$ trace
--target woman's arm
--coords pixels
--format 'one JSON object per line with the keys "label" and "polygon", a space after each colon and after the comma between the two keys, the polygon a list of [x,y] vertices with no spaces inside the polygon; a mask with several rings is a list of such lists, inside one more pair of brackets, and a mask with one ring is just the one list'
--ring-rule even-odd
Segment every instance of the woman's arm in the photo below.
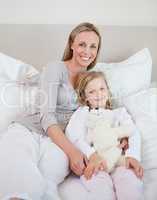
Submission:
{"label": "woman's arm", "polygon": [[58,91],[59,83],[60,85],[61,68],[59,64],[60,63],[53,63],[51,64],[50,64],[42,71],[40,79],[40,100],[39,98],[40,104],[40,122],[42,127],[45,132],[46,135],[47,133],[48,128],[52,125],[57,125],[58,123],[55,115],[57,102]]}
{"label": "woman's arm", "polygon": [[52,64],[47,66],[44,70],[41,75],[40,84],[41,93],[40,98],[40,122],[42,127],[47,135],[51,138],[53,142],[61,148],[66,154],[69,158],[70,162],[70,166],[72,170],[73,170],[75,174],[80,175],[82,172],[84,168],[84,161],[83,163],[84,158],[82,153],[66,138],[63,132],[58,125],[58,124],[57,120],[55,116],[57,101],[58,93],[58,89],[60,82],[62,72],[61,69],[60,63],[54,63]]}
{"label": "woman's arm", "polygon": [[60,147],[65,153],[68,157],[70,162],[70,167],[73,172],[77,175],[81,175],[83,173],[85,166],[84,160],[85,162],[86,160],[86,158],[83,153],[80,152],[67,138],[60,128],[56,125],[53,125],[49,127],[47,131],[48,136],[52,139],[52,141]]}

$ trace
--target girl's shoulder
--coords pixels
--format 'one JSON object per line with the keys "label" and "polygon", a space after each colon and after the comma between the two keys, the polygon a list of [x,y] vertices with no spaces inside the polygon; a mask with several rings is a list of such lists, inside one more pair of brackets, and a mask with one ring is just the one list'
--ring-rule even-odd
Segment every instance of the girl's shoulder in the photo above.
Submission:
{"label": "girl's shoulder", "polygon": [[123,115],[127,113],[128,113],[126,108],[123,106],[124,107],[119,107],[112,110],[115,115]]}
{"label": "girl's shoulder", "polygon": [[87,106],[79,106],[75,112],[73,113],[83,115],[84,114],[88,114],[89,112],[89,107]]}
{"label": "girl's shoulder", "polygon": [[73,112],[71,119],[76,119],[80,121],[81,120],[85,120],[86,119],[89,112],[89,108],[86,106],[79,106],[75,112],[74,110],[74,114]]}

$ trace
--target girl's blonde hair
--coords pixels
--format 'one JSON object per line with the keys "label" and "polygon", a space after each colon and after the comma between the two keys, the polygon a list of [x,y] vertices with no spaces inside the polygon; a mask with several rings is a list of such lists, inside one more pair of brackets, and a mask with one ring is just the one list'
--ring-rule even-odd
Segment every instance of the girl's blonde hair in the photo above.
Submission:
{"label": "girl's blonde hair", "polygon": [[99,41],[97,55],[93,62],[87,67],[87,70],[91,69],[95,65],[97,61],[97,57],[98,57],[101,45],[101,36],[98,30],[93,24],[86,22],[84,23],[82,23],[75,27],[70,34],[68,40],[63,56],[62,61],[66,61],[71,59],[73,56],[73,52],[71,48],[72,45],[76,36],[80,33],[83,32],[95,32],[98,37],[99,37]]}
{"label": "girl's blonde hair", "polygon": [[74,87],[77,93],[78,101],[81,105],[86,105],[90,107],[90,106],[86,100],[85,91],[85,89],[88,83],[93,80],[99,78],[103,79],[105,81],[108,91],[108,96],[109,96],[107,101],[106,104],[106,109],[112,109],[111,96],[111,95],[107,82],[105,78],[105,76],[103,72],[91,71],[89,72],[85,71],[87,72],[83,72],[79,73],[79,74],[75,82],[75,83]]}

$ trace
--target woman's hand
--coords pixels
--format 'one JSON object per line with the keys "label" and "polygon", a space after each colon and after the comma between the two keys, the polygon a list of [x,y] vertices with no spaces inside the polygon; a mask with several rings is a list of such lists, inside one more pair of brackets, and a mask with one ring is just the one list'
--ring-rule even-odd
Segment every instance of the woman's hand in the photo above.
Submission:
{"label": "woman's hand", "polygon": [[86,156],[80,151],[78,149],[74,148],[71,152],[69,156],[70,166],[70,168],[76,175],[81,176],[83,174],[84,170],[86,167],[88,163],[88,160]]}
{"label": "woman's hand", "polygon": [[126,157],[126,166],[127,168],[131,168],[133,170],[137,177],[141,179],[143,176],[143,169],[139,161],[138,161],[134,158],[130,157]]}

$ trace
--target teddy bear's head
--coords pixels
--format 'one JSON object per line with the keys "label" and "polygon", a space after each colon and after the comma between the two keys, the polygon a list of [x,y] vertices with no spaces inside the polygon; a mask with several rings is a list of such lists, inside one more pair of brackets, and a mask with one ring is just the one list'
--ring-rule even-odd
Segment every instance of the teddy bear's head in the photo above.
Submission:
{"label": "teddy bear's head", "polygon": [[95,148],[96,150],[101,149],[107,149],[111,147],[116,146],[119,144],[120,140],[121,139],[125,137],[129,137],[131,133],[129,126],[124,126],[112,127],[110,122],[101,118],[101,119],[98,120],[93,128],[92,140]]}

